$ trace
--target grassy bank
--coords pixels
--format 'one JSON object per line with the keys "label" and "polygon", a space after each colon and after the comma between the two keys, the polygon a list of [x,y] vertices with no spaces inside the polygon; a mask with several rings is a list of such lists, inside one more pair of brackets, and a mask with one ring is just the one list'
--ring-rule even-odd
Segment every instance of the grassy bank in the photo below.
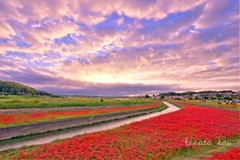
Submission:
{"label": "grassy bank", "polygon": [[188,160],[195,160],[211,158],[213,155],[213,153],[218,152],[223,153],[228,151],[229,149],[239,147],[240,143],[239,134],[238,135],[232,136],[223,140],[219,141],[222,142],[227,142],[227,145],[222,145],[218,144],[218,139],[217,141],[214,145],[206,146],[204,146],[200,148],[197,150],[186,150],[183,154],[174,156],[174,157],[170,159],[175,160],[183,160],[181,159]]}
{"label": "grassy bank", "polygon": [[117,105],[122,106],[141,105],[153,103],[155,102],[151,99],[139,98],[129,98],[129,100],[119,100],[115,98],[87,98],[83,97],[73,98],[61,98],[41,97],[21,96],[6,96],[0,98],[0,109],[21,108],[41,108],[62,107],[83,106],[113,106]]}
{"label": "grassy bank", "polygon": [[168,108],[168,106],[162,102],[160,104],[156,109],[157,112],[159,112]]}
{"label": "grassy bank", "polygon": [[240,103],[236,103],[236,105],[231,104],[227,104],[224,102],[223,102],[220,104],[218,104],[218,103],[214,101],[210,101],[202,102],[199,100],[177,100],[171,99],[167,99],[165,100],[173,104],[180,106],[183,104],[188,104],[200,106],[210,107],[221,108],[232,110],[235,110],[240,111]]}

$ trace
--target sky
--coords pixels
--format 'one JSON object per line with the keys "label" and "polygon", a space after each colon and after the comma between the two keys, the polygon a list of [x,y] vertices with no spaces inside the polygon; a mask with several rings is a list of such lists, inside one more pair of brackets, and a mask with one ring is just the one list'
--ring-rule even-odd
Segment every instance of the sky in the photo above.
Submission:
{"label": "sky", "polygon": [[0,0],[0,80],[16,82],[56,94],[100,95],[111,96],[154,94],[172,91],[176,92],[210,90],[240,90],[239,71],[239,0],[124,0],[43,0],[39,1],[21,0]]}

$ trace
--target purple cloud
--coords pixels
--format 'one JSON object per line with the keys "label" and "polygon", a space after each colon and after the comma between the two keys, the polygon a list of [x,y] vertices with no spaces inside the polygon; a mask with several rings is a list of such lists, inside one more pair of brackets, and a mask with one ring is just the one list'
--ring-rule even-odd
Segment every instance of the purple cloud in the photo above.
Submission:
{"label": "purple cloud", "polygon": [[207,89],[231,89],[238,90],[239,56],[239,8],[238,1],[234,0],[211,1],[207,0],[187,0],[179,2],[178,0],[166,1],[154,0],[150,1],[140,0],[135,0],[124,2],[120,0],[112,2],[111,0],[87,1],[74,0],[70,2],[65,0],[58,0],[35,2],[36,1],[27,2],[20,0],[12,2],[8,1],[0,2],[0,79],[5,80],[16,81],[55,93],[80,94],[92,95],[96,94],[115,95],[154,93],[165,91],[175,91]]}

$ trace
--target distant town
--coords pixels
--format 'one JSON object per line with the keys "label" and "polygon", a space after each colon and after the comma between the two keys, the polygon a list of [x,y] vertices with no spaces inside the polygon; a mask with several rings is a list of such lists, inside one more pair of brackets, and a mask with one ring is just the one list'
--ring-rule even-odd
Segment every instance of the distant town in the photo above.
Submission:
{"label": "distant town", "polygon": [[1,81],[0,79],[0,95],[9,95],[7,96],[16,95],[20,95],[24,96],[28,95],[31,96],[52,97],[60,97],[64,98],[71,97],[83,97],[102,98],[106,97],[119,98],[127,98],[131,97],[142,98],[163,99],[168,99],[197,100],[215,100],[213,99],[220,100],[239,100],[240,98],[240,91],[236,92],[232,91],[233,90],[215,91],[200,91],[198,92],[188,91],[180,93],[172,92],[163,93],[150,95],[148,94],[144,95],[128,96],[110,96],[98,95],[94,96],[80,95],[55,95],[44,91],[40,91],[35,89],[28,86],[25,86],[21,84],[15,82]]}
{"label": "distant town", "polygon": [[[236,92],[229,90],[225,90],[227,91],[204,91],[194,92],[190,91],[179,93],[173,92],[169,92],[157,94],[150,95],[148,94],[144,95],[126,96],[105,96],[101,95],[95,96],[91,96],[89,97],[96,98],[103,98],[108,97],[125,99],[130,97],[141,98],[163,99],[170,99],[189,100],[236,100],[240,99],[240,91]],[[87,96],[81,95],[61,95],[64,97],[85,97]]]}

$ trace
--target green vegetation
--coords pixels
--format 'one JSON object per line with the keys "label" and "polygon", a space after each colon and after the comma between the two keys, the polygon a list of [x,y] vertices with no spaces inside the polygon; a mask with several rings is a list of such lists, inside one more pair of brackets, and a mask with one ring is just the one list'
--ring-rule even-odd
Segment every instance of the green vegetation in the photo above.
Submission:
{"label": "green vegetation", "polygon": [[227,96],[226,96],[222,99],[227,100],[233,100],[233,99]]}
{"label": "green vegetation", "polygon": [[147,94],[146,93],[145,98],[149,98],[151,97]]}
{"label": "green vegetation", "polygon": [[63,98],[42,97],[24,96],[1,96],[0,99],[0,108],[2,109],[17,108],[42,108],[61,107],[82,106],[113,106],[117,105],[120,106],[141,105],[147,104],[154,103],[154,100],[148,98],[148,99],[133,98],[129,98],[129,100],[118,100],[115,98],[95,98],[81,97],[73,98],[75,97]]}
{"label": "green vegetation", "polygon": [[49,96],[53,95],[44,91],[40,91],[36,90],[35,89],[18,83],[14,82],[2,81],[0,79],[0,94],[3,95],[44,95]]}
{"label": "green vegetation", "polygon": [[[169,96],[177,96],[190,95],[196,94],[198,92],[194,92],[188,91],[187,92],[179,93],[174,92],[160,93],[159,96],[164,96],[162,97]],[[206,92],[207,92],[207,91],[206,90]],[[199,91],[199,93],[200,93],[200,92]]]}
{"label": "green vegetation", "polygon": [[180,153],[180,154],[173,157],[172,160],[183,160],[181,159],[188,160],[196,160],[208,158],[212,157],[213,153],[216,152],[225,152],[232,148],[238,147],[240,143],[239,134],[238,135],[232,136],[221,141],[224,141],[230,143],[227,145],[217,145],[217,141],[216,143],[212,143],[215,145],[205,146],[196,150],[187,150],[183,153]]}
{"label": "green vegetation", "polygon": [[160,98],[163,99],[166,97],[163,95],[161,95]]}
{"label": "green vegetation", "polygon": [[157,112],[159,112],[168,108],[168,106],[162,102],[161,101],[160,107],[159,105],[156,109]]}

